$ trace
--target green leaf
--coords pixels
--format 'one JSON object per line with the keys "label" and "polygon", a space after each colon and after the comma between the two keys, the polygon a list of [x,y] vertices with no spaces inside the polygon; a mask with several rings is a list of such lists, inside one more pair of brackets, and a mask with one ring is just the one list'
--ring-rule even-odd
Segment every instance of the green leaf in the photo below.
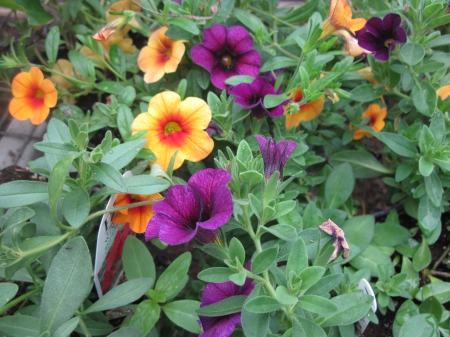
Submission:
{"label": "green leaf", "polygon": [[253,259],[251,268],[253,273],[256,274],[262,273],[264,271],[270,268],[275,261],[278,253],[278,247],[272,247],[265,250],[260,253]]}
{"label": "green leaf", "polygon": [[341,274],[333,274],[324,277],[320,279],[317,283],[310,287],[305,293],[305,295],[317,295],[324,296],[330,292],[333,289],[341,282],[345,275]]}
{"label": "green leaf", "polygon": [[127,142],[114,147],[103,157],[102,162],[110,165],[117,170],[118,170],[124,167],[134,159],[134,158],[143,147],[147,141],[146,139],[140,139],[128,142]]}
{"label": "green leaf", "polygon": [[435,229],[437,228],[440,223],[441,213],[440,208],[435,206],[431,201],[427,194],[424,194],[420,199],[418,210],[418,214],[417,216],[421,230],[426,237],[430,237]]}
{"label": "green leaf", "polygon": [[371,178],[380,176],[384,175],[388,175],[394,172],[383,165],[370,153],[366,151],[358,150],[348,150],[335,153],[329,157],[329,164],[335,167],[342,163],[346,162],[350,164],[353,172],[356,179],[361,178]]}
{"label": "green leaf", "polygon": [[286,241],[296,241],[297,239],[297,234],[296,229],[292,226],[291,225],[279,224],[280,225],[276,225],[268,227],[261,227],[261,230],[264,231],[268,232],[279,238],[280,238]]}
{"label": "green leaf", "polygon": [[346,200],[350,197],[353,190],[355,181],[352,170],[351,165],[347,163],[343,163],[333,169],[333,170],[328,177],[325,184],[325,199],[327,208],[338,208],[344,204]]}
{"label": "green leaf", "polygon": [[385,144],[394,152],[404,157],[410,158],[414,158],[417,153],[417,149],[415,145],[410,140],[405,137],[401,135],[392,133],[384,132],[374,132],[373,135],[378,139]]}
{"label": "green leaf", "polygon": [[160,276],[155,286],[155,290],[167,298],[175,292],[180,284],[182,283],[184,278],[187,274],[191,261],[191,252],[185,252],[174,260],[170,265]]}
{"label": "green leaf", "polygon": [[162,307],[164,312],[172,322],[186,330],[193,333],[198,334],[203,333],[198,323],[199,319],[197,314],[195,312],[200,306],[200,302],[191,300],[180,300],[173,302],[169,303]]}
{"label": "green leaf", "polygon": [[54,25],[47,35],[45,42],[45,46],[47,57],[50,63],[52,63],[56,62],[59,47],[60,35],[59,27]]}
{"label": "green leaf", "polygon": [[128,327],[123,327],[116,331],[108,335],[108,337],[145,337],[145,335],[144,335],[133,327],[127,326]]}
{"label": "green leaf", "polygon": [[375,89],[374,91],[374,86],[371,84],[364,84],[357,87],[350,92],[351,97],[350,98],[355,101],[358,102],[370,102],[376,100],[380,95]]}
{"label": "green leaf", "polygon": [[297,297],[290,294],[287,288],[281,285],[279,285],[276,289],[276,298],[280,304],[285,305],[290,305],[295,304],[298,302],[298,298]]}
{"label": "green leaf", "polygon": [[33,317],[17,314],[19,315],[6,316],[0,318],[0,331],[5,333],[12,337],[25,337],[23,336],[38,337],[39,335],[39,318]]}
{"label": "green leaf", "polygon": [[275,95],[269,94],[265,96],[263,101],[264,107],[268,109],[273,108],[278,106],[287,100],[289,99],[283,94],[277,95]]}
{"label": "green leaf", "polygon": [[185,30],[194,35],[198,35],[200,31],[199,30],[197,26],[193,21],[186,18],[178,17],[174,17],[176,18],[171,18],[168,22],[173,25],[177,26]]}
{"label": "green leaf", "polygon": [[220,283],[224,282],[229,281],[229,277],[235,273],[235,272],[228,268],[220,267],[213,267],[215,268],[210,268],[203,270],[199,273],[197,277],[201,280],[205,282],[216,283]]}
{"label": "green leaf", "polygon": [[419,315],[413,316],[406,321],[402,326],[399,333],[398,337],[434,337],[440,335],[439,330],[438,324],[434,316],[429,314],[423,314]]}
{"label": "green leaf", "polygon": [[130,326],[134,328],[142,333],[142,335],[146,336],[154,326],[160,317],[160,313],[161,309],[159,305],[151,299],[148,299],[143,301],[137,306],[135,311],[131,318]]}
{"label": "green leaf", "polygon": [[325,316],[325,320],[320,324],[323,327],[327,327],[337,325],[342,325],[351,324],[357,321],[366,315],[370,308],[373,302],[374,298],[369,295],[358,293],[351,293],[334,297],[330,300],[339,308],[338,312]]}
{"label": "green leaf", "polygon": [[89,64],[90,60],[88,59],[82,54],[78,51],[73,50],[68,52],[68,57],[74,68],[74,69],[80,73],[80,75],[86,79],[90,79]]}
{"label": "green leaf", "polygon": [[253,33],[257,34],[264,25],[260,19],[254,15],[247,11],[235,7],[234,9],[233,7],[233,12],[237,19],[245,26],[250,29]]}
{"label": "green leaf", "polygon": [[38,150],[47,154],[51,154],[61,156],[65,156],[69,153],[74,151],[74,148],[71,146],[63,144],[53,142],[49,142],[45,141],[46,142],[39,142],[34,144],[34,147]]}
{"label": "green leaf", "polygon": [[253,159],[252,151],[250,147],[246,141],[244,140],[240,142],[237,151],[236,158],[245,165],[247,162]]}
{"label": "green leaf", "polygon": [[170,184],[167,180],[147,175],[139,175],[137,176],[132,176],[124,179],[125,183],[127,186],[127,192],[131,194],[152,195],[163,191],[167,189],[170,185]]}
{"label": "green leaf", "polygon": [[318,282],[325,272],[325,268],[318,266],[312,266],[306,268],[300,272],[299,276],[303,281],[300,289],[303,291],[307,290],[310,287]]}
{"label": "green leaf", "polygon": [[214,317],[223,316],[241,311],[244,303],[247,297],[248,296],[244,296],[241,295],[237,296],[232,296],[222,301],[200,308],[195,311],[197,314],[209,317]]}
{"label": "green leaf", "polygon": [[[266,313],[262,314],[252,313],[247,310],[244,302],[244,306],[242,309],[242,326],[244,333],[246,337],[266,337],[268,331],[270,316]],[[262,284],[257,284],[249,296],[247,297],[246,302],[251,300],[259,295],[262,288]]]}
{"label": "green leaf", "polygon": [[450,300],[450,282],[436,282],[425,285],[423,288],[422,287],[416,295],[416,300],[423,301],[432,296],[436,297],[442,305]]}
{"label": "green leaf", "polygon": [[430,175],[434,168],[434,164],[424,156],[421,156],[419,160],[419,171],[422,176],[426,177]]}
{"label": "green leaf", "polygon": [[40,332],[50,331],[52,333],[64,323],[71,319],[80,306],[87,297],[92,287],[91,279],[93,270],[89,250],[83,237],[79,236],[67,242],[59,251],[53,260],[46,279],[44,286],[40,308]]}
{"label": "green leaf", "polygon": [[91,306],[83,312],[84,315],[89,313],[107,310],[119,307],[133,302],[140,298],[150,287],[151,279],[147,278],[140,278],[138,279],[130,280],[115,287],[109,291],[101,298]]}
{"label": "green leaf", "polygon": [[0,208],[5,208],[18,207],[33,204],[38,202],[45,201],[49,199],[48,191],[48,187],[47,183],[34,181],[14,181],[6,183],[0,185]]}
{"label": "green leaf", "polygon": [[365,268],[370,270],[371,275],[375,277],[379,277],[378,272],[378,266],[391,265],[391,261],[389,257],[381,250],[379,248],[369,244],[365,250],[353,259],[352,259],[350,263],[353,267],[357,269],[361,269]]}
{"label": "green leaf", "polygon": [[294,271],[297,276],[302,271],[308,266],[308,257],[306,249],[305,243],[301,237],[299,237],[293,246],[288,259],[286,269],[286,276],[289,277],[291,271]]}
{"label": "green leaf", "polygon": [[327,336],[324,330],[318,325],[312,321],[309,320],[305,318],[299,316],[295,316],[293,320],[292,337],[308,337],[312,336],[317,337],[325,337]]}
{"label": "green leaf", "polygon": [[379,224],[375,226],[375,230],[373,240],[374,243],[381,246],[386,246],[393,247],[401,244],[408,240],[411,236],[410,231],[404,227],[400,226],[399,224],[390,222]]}
{"label": "green leaf", "polygon": [[267,296],[258,296],[249,301],[245,303],[245,309],[251,312],[256,313],[269,313],[278,309],[281,307],[281,304],[274,298]]}
{"label": "green leaf", "polygon": [[50,202],[50,208],[52,217],[58,222],[57,207],[58,209],[58,201],[61,194],[64,183],[69,174],[69,170],[73,160],[73,156],[69,155],[56,163],[50,175],[48,185],[48,190]]}
{"label": "green leaf", "polygon": [[243,265],[245,261],[245,250],[241,242],[235,237],[233,237],[230,242],[229,247],[229,251],[230,259],[234,262],[236,257],[240,262],[242,266]]}
{"label": "green leaf", "polygon": [[1,0],[0,3],[0,7],[8,8],[14,10],[22,11],[25,12],[25,9],[21,6],[17,4],[12,0]]}
{"label": "green leaf", "polygon": [[66,337],[71,335],[71,334],[79,324],[79,319],[78,317],[74,317],[57,328],[57,329],[52,335],[52,337]]}
{"label": "green leaf", "polygon": [[156,278],[156,274],[155,265],[152,257],[148,249],[144,243],[135,236],[128,236],[125,242],[123,250],[122,257],[123,267],[128,280],[143,278],[151,279],[150,284],[150,289],[154,283]]}
{"label": "green leaf", "polygon": [[405,43],[407,44],[403,45],[400,51],[400,54],[406,64],[413,66],[419,63],[423,58],[425,54],[425,49],[420,44],[416,43]]}
{"label": "green leaf", "polygon": [[[120,106],[117,110],[117,121],[116,119],[118,129],[120,133],[120,134],[125,141],[129,140],[132,135],[132,133],[131,126],[134,120],[134,117],[132,113],[130,108],[126,107],[123,106],[125,105],[120,105]],[[112,151],[114,151],[114,147],[113,149]]]}
{"label": "green leaf", "polygon": [[431,262],[431,252],[428,246],[427,241],[423,239],[421,243],[416,251],[413,256],[413,260],[412,261],[413,267],[416,271],[420,271],[427,267]]}
{"label": "green leaf", "polygon": [[15,3],[23,7],[26,11],[27,16],[29,19],[31,25],[35,26],[47,23],[54,18],[52,15],[46,12],[40,2],[41,1],[29,0],[14,0]]}
{"label": "green leaf", "polygon": [[12,299],[16,294],[18,290],[18,286],[16,284],[12,283],[0,283],[0,307],[2,307]]}
{"label": "green leaf", "polygon": [[66,195],[63,200],[62,207],[64,216],[67,221],[71,226],[75,228],[79,228],[84,222],[89,214],[90,207],[90,203],[89,194],[83,188],[79,188],[73,190]]}
{"label": "green leaf", "polygon": [[240,272],[230,275],[229,279],[234,283],[239,286],[243,286],[246,280],[246,276],[247,272],[244,268]]}
{"label": "green leaf", "polygon": [[271,58],[263,64],[260,71],[263,72],[267,72],[269,71],[283,68],[294,67],[297,65],[298,61],[293,59],[289,57],[282,56],[279,56]]}
{"label": "green leaf", "polygon": [[436,297],[432,296],[430,296],[422,302],[419,308],[419,312],[422,314],[427,314],[427,313],[431,314],[439,321],[440,321],[445,310],[443,306]]}
{"label": "green leaf", "polygon": [[89,165],[94,174],[94,178],[109,187],[117,191],[122,192],[127,192],[127,186],[124,179],[118,170],[110,165],[103,162],[100,162],[95,164]]}
{"label": "green leaf", "polygon": [[313,295],[304,295],[299,298],[298,305],[304,309],[309,311],[313,313],[316,313],[320,315],[330,315],[338,312],[338,306],[332,301],[321,296]]}
{"label": "green leaf", "polygon": [[429,196],[430,200],[436,207],[440,207],[441,202],[443,193],[442,186],[440,179],[436,172],[432,172],[429,176],[424,177],[425,187],[428,196]]}
{"label": "green leaf", "polygon": [[435,89],[428,83],[423,81],[415,81],[412,91],[412,97],[414,105],[419,112],[428,117],[432,116],[436,109],[437,103],[437,97]]}

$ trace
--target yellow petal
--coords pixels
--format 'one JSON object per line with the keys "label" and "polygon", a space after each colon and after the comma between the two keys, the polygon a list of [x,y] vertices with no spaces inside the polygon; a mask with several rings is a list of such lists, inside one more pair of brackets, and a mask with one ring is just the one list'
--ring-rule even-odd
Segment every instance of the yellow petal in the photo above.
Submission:
{"label": "yellow petal", "polygon": [[180,103],[179,110],[180,108],[181,123],[183,128],[196,129],[202,130],[207,128],[211,120],[212,116],[211,110],[205,101],[199,98],[195,97],[187,97],[184,101]]}
{"label": "yellow petal", "polygon": [[450,84],[449,84],[440,88],[436,91],[437,95],[443,100],[447,99],[450,95]]}

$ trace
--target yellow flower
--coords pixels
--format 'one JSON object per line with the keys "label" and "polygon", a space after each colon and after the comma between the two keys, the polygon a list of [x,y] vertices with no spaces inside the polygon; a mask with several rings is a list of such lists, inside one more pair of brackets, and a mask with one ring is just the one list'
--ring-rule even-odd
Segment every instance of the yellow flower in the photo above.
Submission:
{"label": "yellow flower", "polygon": [[[323,95],[314,101],[310,103],[304,104],[300,106],[298,112],[291,114],[286,114],[286,106],[285,109],[286,119],[285,123],[287,131],[293,127],[296,127],[303,121],[307,122],[317,117],[322,111],[324,106],[325,100],[325,96]],[[302,88],[300,87],[290,95],[292,102],[297,103],[302,101],[303,95]]]}
{"label": "yellow flower", "polygon": [[437,95],[443,100],[447,99],[450,95],[450,84],[449,84],[440,88],[436,91]]}
{"label": "yellow flower", "polygon": [[207,128],[212,116],[210,108],[205,101],[195,97],[189,97],[182,101],[178,93],[167,91],[156,95],[150,100],[148,112],[142,113],[136,117],[132,125],[132,134],[142,131],[147,131],[147,142],[145,147],[151,149],[157,158],[155,163],[159,164],[166,172],[170,161],[175,152],[179,149],[174,165],[174,169],[180,168],[185,159],[195,162],[200,161],[210,154],[213,149],[214,145],[213,141],[204,130]]}
{"label": "yellow flower", "polygon": [[14,96],[9,105],[9,110],[12,116],[19,120],[25,120],[30,119],[32,124],[37,125],[45,121],[50,111],[50,109],[56,105],[58,96],[54,84],[48,79],[44,79],[44,75],[40,69],[36,67],[32,67],[29,72],[22,72],[15,76],[12,82],[12,94]]}
{"label": "yellow flower", "polygon": [[322,39],[340,29],[346,29],[355,34],[356,31],[361,29],[366,25],[366,20],[362,18],[352,19],[352,11],[350,7],[345,0],[331,0],[330,8],[328,16],[325,20],[322,25],[322,33],[319,39]]}
{"label": "yellow flower", "polygon": [[[385,127],[385,122],[384,120],[387,114],[387,107],[382,108],[377,104],[370,104],[367,108],[362,115],[362,119],[369,119],[367,126],[371,127],[374,131],[379,132]],[[361,129],[359,129],[354,132],[353,139],[358,140],[365,136],[369,137],[373,137],[372,135]],[[350,124],[350,129],[352,129],[351,126]]]}
{"label": "yellow flower", "polygon": [[168,29],[167,27],[163,27],[152,33],[147,44],[140,52],[137,63],[140,69],[145,72],[144,79],[145,83],[154,83],[161,79],[165,73],[170,73],[175,72],[185,52],[185,46],[183,42],[187,42],[184,40],[174,40],[166,36],[165,33]]}

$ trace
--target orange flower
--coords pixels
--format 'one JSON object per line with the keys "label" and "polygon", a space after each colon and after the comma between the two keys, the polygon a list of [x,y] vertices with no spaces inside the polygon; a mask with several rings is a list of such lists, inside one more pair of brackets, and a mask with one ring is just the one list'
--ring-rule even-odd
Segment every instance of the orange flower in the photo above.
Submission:
{"label": "orange flower", "polygon": [[450,84],[448,84],[438,89],[436,92],[439,97],[441,97],[442,100],[446,100],[450,95]]}
{"label": "orange flower", "polygon": [[334,35],[340,36],[344,41],[345,42],[344,49],[347,53],[346,57],[347,56],[352,56],[354,57],[359,56],[364,53],[368,54],[372,53],[371,52],[364,49],[359,46],[357,38],[351,34],[351,33],[344,29],[341,29],[335,32],[334,31]]}
{"label": "orange flower", "polygon": [[154,83],[161,79],[165,73],[170,73],[175,72],[185,52],[185,47],[183,43],[186,40],[173,40],[166,36],[165,33],[168,29],[167,27],[163,27],[152,33],[147,44],[140,52],[138,59],[138,66],[145,73],[144,78],[145,83]]}
{"label": "orange flower", "polygon": [[352,19],[352,11],[350,7],[345,0],[331,0],[330,8],[328,16],[325,20],[322,25],[322,33],[319,39],[322,39],[327,36],[332,34],[336,31],[340,29],[347,29],[354,34],[358,30],[362,29],[366,25],[366,20],[362,18]]}
{"label": "orange flower", "polygon": [[170,91],[166,91],[156,95],[150,100],[148,112],[139,114],[135,119],[132,125],[132,134],[142,131],[147,131],[146,137],[148,141],[145,147],[151,149],[157,158],[156,161],[166,172],[171,158],[178,149],[179,151],[174,164],[174,169],[179,168],[185,159],[195,162],[202,160],[211,153],[214,145],[213,141],[204,130],[208,125],[211,120],[211,110],[204,100],[194,97],[188,97],[183,102],[178,94]]}
{"label": "orange flower", "polygon": [[[317,117],[322,111],[324,106],[325,100],[325,96],[323,95],[317,99],[313,102],[301,105],[297,113],[290,114],[286,115],[286,119],[285,123],[287,131],[293,127],[296,127],[303,121],[307,122]],[[300,87],[290,95],[292,102],[297,103],[302,101],[303,95],[302,88]],[[286,113],[286,106],[285,108],[285,115]]]}
{"label": "orange flower", "polygon": [[[137,12],[140,12],[141,8],[131,3],[131,0],[122,0],[124,1],[119,1],[112,4],[109,8],[106,13],[106,20],[107,22],[111,22],[118,19],[123,17],[124,16],[110,14],[110,12],[120,12],[124,11],[129,10]],[[124,35],[129,31],[130,27],[131,26],[135,28],[140,29],[141,28],[136,18],[133,18],[132,20],[127,23],[126,27],[124,27],[124,31],[125,31]],[[135,1],[139,3],[141,2],[137,1]]]}
{"label": "orange flower", "polygon": [[[58,59],[55,64],[54,69],[63,74],[69,77],[75,78],[74,73],[73,65],[69,60],[63,59]],[[62,89],[69,92],[73,85],[69,80],[62,76],[54,73],[52,73],[49,79],[59,88],[57,89]],[[76,99],[70,96],[66,95],[61,97],[62,101],[65,103],[74,104]],[[79,78],[83,78],[81,76],[77,74]]]}
{"label": "orange flower", "polygon": [[32,67],[29,72],[21,72],[13,79],[12,86],[12,93],[14,97],[9,104],[9,110],[12,116],[19,120],[25,120],[30,119],[31,123],[37,125],[45,121],[51,108],[56,106],[58,96],[55,87],[51,81],[44,78],[42,71],[36,67]]}
{"label": "orange flower", "polygon": [[[384,120],[387,114],[387,107],[382,108],[377,104],[370,104],[367,108],[362,115],[362,119],[370,119],[366,126],[370,126],[374,131],[379,132],[386,126]],[[372,135],[361,129],[359,129],[354,132],[353,139],[358,140],[365,136],[369,137],[373,137]],[[350,124],[350,129],[352,129],[351,126]]]}
{"label": "orange flower", "polygon": [[[144,233],[149,221],[154,215],[152,210],[153,204],[148,205],[135,207],[121,210],[115,213],[111,221],[116,225],[121,225],[127,223],[129,223],[130,228],[136,233]],[[118,194],[115,202],[115,206],[122,206],[144,201],[158,199],[163,197],[159,194],[155,194],[148,196],[139,195],[123,194]]]}

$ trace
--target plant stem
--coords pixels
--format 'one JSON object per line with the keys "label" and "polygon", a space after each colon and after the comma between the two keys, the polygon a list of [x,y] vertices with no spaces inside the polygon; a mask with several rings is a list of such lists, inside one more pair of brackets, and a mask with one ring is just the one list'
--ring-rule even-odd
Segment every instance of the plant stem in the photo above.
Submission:
{"label": "plant stem", "polygon": [[288,56],[296,60],[300,60],[300,57],[297,56],[289,52],[283,48],[277,43],[274,43],[273,46],[275,47],[281,52],[287,56]]}
{"label": "plant stem", "polygon": [[79,319],[79,324],[81,328],[82,329],[85,336],[86,337],[92,337],[92,336],[89,331],[81,316],[82,315],[77,315],[77,316]]}
{"label": "plant stem", "polygon": [[4,306],[0,308],[0,314],[7,310],[11,308],[22,301],[23,301],[27,299],[37,293],[41,291],[43,287],[41,286],[40,286],[29,292],[24,294],[13,301],[10,302]]}
{"label": "plant stem", "polygon": [[450,244],[435,263],[433,266],[432,271],[434,272],[445,257],[449,254],[450,250]]}
{"label": "plant stem", "polygon": [[443,272],[431,270],[428,272],[433,275],[441,276],[443,277],[450,278],[450,273]]}
{"label": "plant stem", "polygon": [[257,8],[252,6],[248,6],[247,8],[253,11],[263,15],[267,16],[280,23],[284,25],[295,29],[298,28],[298,27],[282,20],[272,14],[268,13]]}

